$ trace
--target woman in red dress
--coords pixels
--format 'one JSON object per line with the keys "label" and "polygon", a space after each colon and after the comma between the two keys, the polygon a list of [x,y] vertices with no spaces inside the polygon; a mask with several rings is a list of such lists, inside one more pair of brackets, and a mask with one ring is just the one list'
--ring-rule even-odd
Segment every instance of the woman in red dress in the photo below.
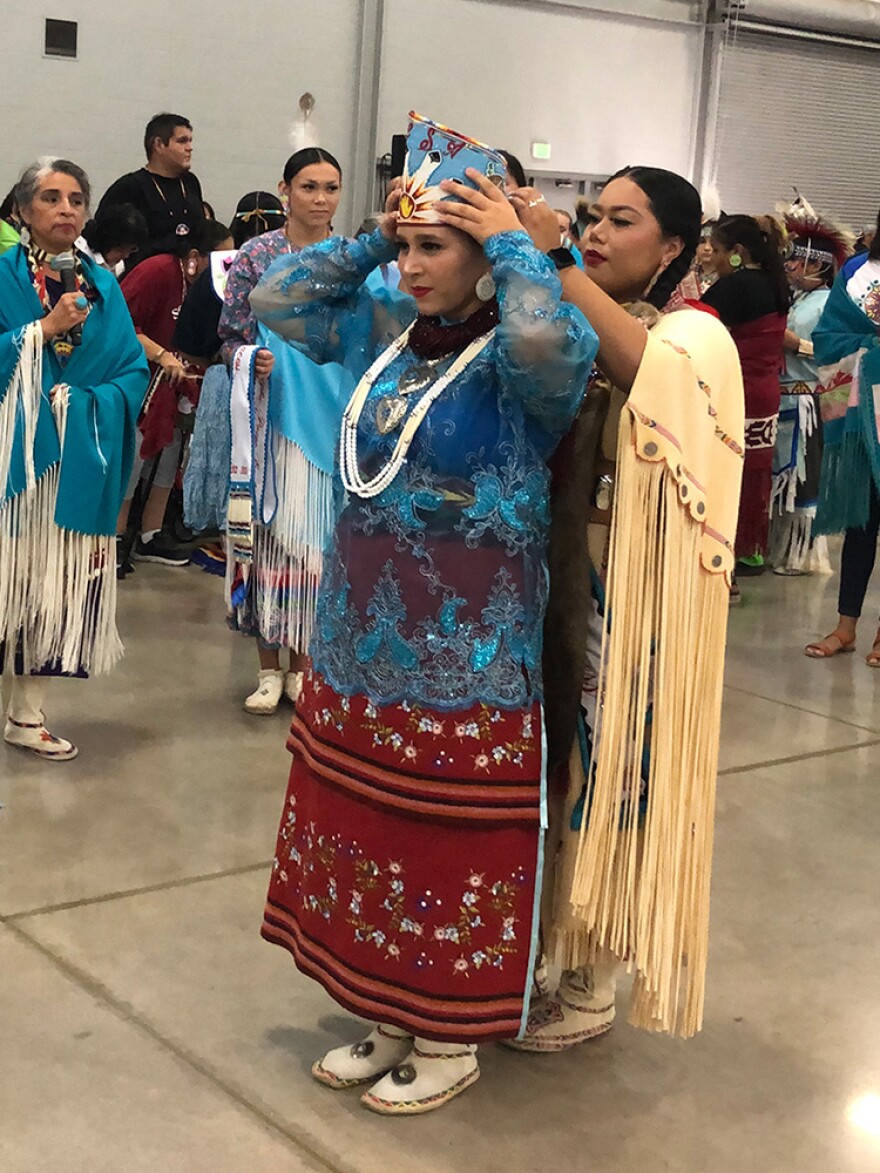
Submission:
{"label": "woman in red dress", "polygon": [[783,361],[783,346],[790,296],[781,250],[781,241],[774,232],[766,233],[752,216],[737,215],[721,220],[712,233],[712,264],[718,279],[703,295],[702,301],[714,309],[730,331],[739,353],[744,378],[746,426],[746,454],[736,542],[737,573],[761,573],[768,547],[773,458],[781,394],[780,378]]}

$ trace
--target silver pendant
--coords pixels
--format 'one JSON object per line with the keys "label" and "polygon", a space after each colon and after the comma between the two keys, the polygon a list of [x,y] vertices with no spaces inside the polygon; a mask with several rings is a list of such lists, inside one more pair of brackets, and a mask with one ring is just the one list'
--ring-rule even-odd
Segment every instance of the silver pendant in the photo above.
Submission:
{"label": "silver pendant", "polygon": [[603,513],[610,510],[613,504],[614,490],[614,478],[606,474],[600,477],[597,486],[595,496],[596,509]]}
{"label": "silver pendant", "polygon": [[435,380],[435,371],[434,366],[427,364],[422,364],[407,371],[401,378],[398,386],[399,394],[404,395],[416,393],[425,389]]}
{"label": "silver pendant", "polygon": [[377,429],[381,435],[385,435],[393,431],[399,426],[406,414],[407,408],[407,401],[399,396],[383,396],[378,403],[375,416]]}

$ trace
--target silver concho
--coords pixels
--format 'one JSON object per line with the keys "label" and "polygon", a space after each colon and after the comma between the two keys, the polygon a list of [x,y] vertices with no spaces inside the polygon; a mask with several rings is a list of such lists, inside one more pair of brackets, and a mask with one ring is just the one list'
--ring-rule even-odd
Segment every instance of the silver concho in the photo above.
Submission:
{"label": "silver concho", "polygon": [[429,386],[435,379],[435,368],[429,364],[422,364],[408,370],[401,378],[398,386],[399,394],[406,395],[420,392]]}
{"label": "silver concho", "polygon": [[405,1063],[391,1070],[391,1078],[394,1084],[398,1086],[405,1086],[414,1083],[417,1077],[417,1072],[415,1066],[410,1063]]}
{"label": "silver concho", "polygon": [[378,402],[375,416],[377,429],[381,435],[385,435],[393,431],[399,426],[406,414],[407,408],[407,401],[399,396],[383,396]]}

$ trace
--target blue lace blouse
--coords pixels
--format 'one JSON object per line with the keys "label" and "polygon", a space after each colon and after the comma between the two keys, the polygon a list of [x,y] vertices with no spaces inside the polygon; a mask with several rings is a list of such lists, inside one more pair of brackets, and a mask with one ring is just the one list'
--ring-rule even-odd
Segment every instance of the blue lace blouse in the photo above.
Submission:
{"label": "blue lace blouse", "polygon": [[[541,700],[541,641],[547,593],[545,550],[549,519],[549,458],[578,411],[599,341],[580,311],[561,302],[561,285],[552,265],[523,232],[504,232],[484,245],[497,284],[500,319],[493,340],[431,407],[394,482],[380,495],[367,500],[340,492],[339,515],[324,572],[311,654],[316,668],[341,695],[361,693],[380,704],[406,702],[446,710],[464,709],[478,703],[511,709]],[[334,238],[275,261],[250,297],[257,318],[318,361],[341,361],[357,378],[417,315],[413,299],[366,279],[379,264],[393,260],[396,250],[378,230],[370,238]],[[375,422],[378,400],[394,392],[404,374],[426,363],[407,347],[375,382],[360,419],[358,445],[361,470],[370,476],[388,460],[399,433],[381,435]],[[451,366],[454,354],[433,365],[436,378]],[[407,395],[409,410],[420,395]]]}

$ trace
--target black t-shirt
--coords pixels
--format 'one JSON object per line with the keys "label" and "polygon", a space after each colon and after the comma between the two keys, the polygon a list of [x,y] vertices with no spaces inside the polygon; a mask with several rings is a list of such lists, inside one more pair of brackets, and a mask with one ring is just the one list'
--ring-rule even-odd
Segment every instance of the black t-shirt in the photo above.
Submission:
{"label": "black t-shirt", "polygon": [[720,278],[703,294],[702,301],[716,310],[723,323],[728,327],[753,321],[766,315],[782,312],[777,304],[776,293],[771,277],[763,270],[744,269]]}
{"label": "black t-shirt", "polygon": [[183,232],[178,232],[178,227],[185,227],[191,231],[205,220],[200,183],[194,174],[187,172],[174,178],[157,175],[142,168],[119,178],[104,194],[98,209],[125,203],[134,205],[145,216],[149,234],[149,243],[126,267],[128,271],[137,263],[154,254],[172,251]]}
{"label": "black t-shirt", "polygon": [[214,288],[210,266],[193,283],[181,308],[174,332],[174,348],[186,355],[196,358],[212,358],[219,352],[222,342],[218,334],[218,326],[223,304]]}

